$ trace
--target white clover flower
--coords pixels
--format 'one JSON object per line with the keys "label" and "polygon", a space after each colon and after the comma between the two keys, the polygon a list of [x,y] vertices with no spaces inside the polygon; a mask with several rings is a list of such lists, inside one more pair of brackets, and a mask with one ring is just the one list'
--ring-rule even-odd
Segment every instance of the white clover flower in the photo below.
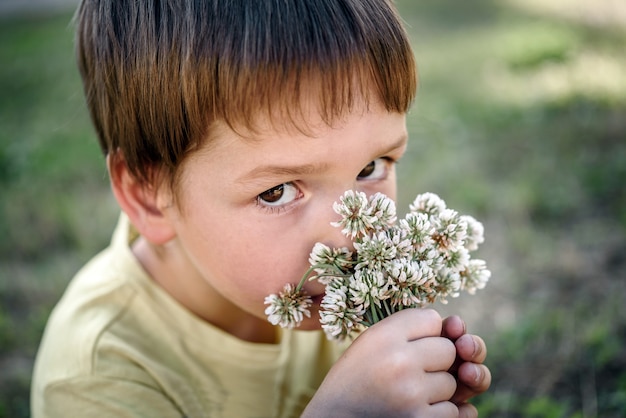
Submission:
{"label": "white clover flower", "polygon": [[272,294],[265,298],[265,304],[269,306],[265,309],[265,313],[268,317],[269,322],[275,325],[279,325],[284,328],[294,328],[300,325],[303,320],[304,316],[310,317],[310,308],[312,301],[310,297],[299,290],[291,284],[286,284],[283,290],[278,295]]}
{"label": "white clover flower", "polygon": [[417,196],[413,202],[409,207],[411,212],[424,213],[430,215],[430,216],[437,215],[446,209],[446,204],[440,197],[433,193],[424,193]]}
{"label": "white clover flower", "polygon": [[369,202],[371,215],[373,215],[377,220],[374,226],[378,230],[394,225],[397,219],[396,212],[396,206],[394,201],[382,193],[376,193],[370,197]]}
{"label": "white clover flower", "polygon": [[347,282],[337,278],[328,283],[325,289],[325,294],[321,303],[321,308],[325,310],[331,311],[346,310],[349,306],[348,289]]}
{"label": "white clover flower", "polygon": [[364,236],[360,242],[353,243],[359,256],[355,268],[357,271],[365,268],[370,270],[379,271],[387,269],[396,257],[397,252],[397,248],[392,238],[388,235],[386,231],[382,231],[368,236]]}
{"label": "white clover flower", "polygon": [[466,248],[470,251],[475,251],[478,247],[478,246],[484,242],[484,227],[481,223],[471,216],[467,215],[464,215],[460,218],[465,221],[467,225],[467,234],[465,244]]}
{"label": "white clover flower", "polygon": [[457,273],[467,269],[470,262],[470,255],[468,250],[464,247],[460,247],[456,250],[447,252],[443,255],[443,266],[444,268]]}
{"label": "white clover flower", "polygon": [[422,251],[413,253],[413,260],[418,261],[423,264],[431,268],[436,271],[444,268],[445,260],[445,256],[436,248],[430,247],[429,249],[428,247]]}
{"label": "white clover flower", "polygon": [[411,241],[416,251],[421,251],[433,244],[432,234],[434,234],[435,230],[426,213],[419,213],[411,212],[406,215],[405,219],[399,221],[400,228],[406,231],[407,236]]}
{"label": "white clover flower", "polygon": [[362,319],[363,312],[352,309],[348,309],[340,311],[320,311],[320,323],[328,339],[332,340],[341,341],[350,336],[362,322],[361,317]]}
{"label": "white clover flower", "polygon": [[348,299],[348,288],[342,281],[338,280],[329,283],[326,287],[326,293],[321,303],[320,317],[320,321],[322,328],[329,339],[341,341],[351,334],[362,321],[363,309],[353,306]]}
{"label": "white clover flower", "polygon": [[477,289],[483,289],[486,285],[492,273],[486,268],[486,264],[484,260],[476,259],[472,259],[469,263],[466,269],[460,273],[461,281],[461,288],[471,294],[474,295]]}
{"label": "white clover flower", "polygon": [[444,304],[448,303],[447,297],[455,298],[459,296],[459,292],[461,289],[461,281],[459,272],[447,271],[443,269],[438,272],[436,283],[434,287],[434,297],[430,302],[434,302],[437,300]]}
{"label": "white clover flower", "polygon": [[484,288],[491,274],[483,260],[471,259],[470,255],[484,240],[484,229],[482,224],[472,217],[447,208],[444,201],[432,193],[418,194],[405,218],[398,221],[394,201],[379,193],[368,198],[363,192],[347,191],[332,207],[342,217],[331,225],[342,228],[342,233],[353,240],[354,251],[344,248],[331,248],[321,243],[315,244],[309,257],[310,268],[296,287],[288,285],[277,295],[270,295],[265,300],[268,319],[272,324],[288,327],[297,327],[310,312],[311,299],[300,290],[306,280],[316,280],[327,286],[320,307],[320,324],[330,340],[342,340],[402,309],[420,307],[437,301],[447,303],[448,298],[458,296],[462,289],[473,295],[476,290]]}
{"label": "white clover flower", "polygon": [[373,304],[380,307],[380,301],[388,298],[388,284],[382,271],[364,270],[358,270],[349,279],[349,285],[350,299],[354,305],[367,309]]}
{"label": "white clover flower", "polygon": [[399,306],[404,307],[418,307],[424,305],[427,301],[427,295],[431,293],[431,288],[435,275],[434,271],[427,266],[409,260],[403,259],[395,262],[388,276],[389,282],[391,306],[395,307]]}
{"label": "white clover flower", "polygon": [[412,258],[412,254],[415,252],[413,244],[411,240],[407,234],[407,230],[397,225],[389,227],[386,231],[389,238],[395,247],[396,249],[396,259]]}
{"label": "white clover flower", "polygon": [[450,209],[445,209],[435,218],[431,218],[431,220],[434,224],[435,228],[435,232],[432,237],[440,251],[445,252],[453,252],[462,247],[467,236],[467,224],[459,215],[457,211]]}
{"label": "white clover flower", "polygon": [[331,225],[342,228],[342,233],[352,239],[363,236],[375,229],[375,225],[378,220],[376,216],[371,213],[366,194],[362,192],[357,192],[349,190],[340,198],[340,202],[333,203],[333,210],[343,218],[340,221],[331,223]]}
{"label": "white clover flower", "polygon": [[309,257],[309,262],[316,274],[317,280],[326,286],[334,277],[340,277],[350,273],[354,266],[353,254],[347,247],[339,248],[331,248],[324,244],[319,242],[315,244]]}

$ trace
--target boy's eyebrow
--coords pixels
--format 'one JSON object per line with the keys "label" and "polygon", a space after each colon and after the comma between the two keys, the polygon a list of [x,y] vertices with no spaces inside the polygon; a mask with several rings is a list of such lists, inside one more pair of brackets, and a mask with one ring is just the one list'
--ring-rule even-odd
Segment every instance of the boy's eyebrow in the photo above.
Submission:
{"label": "boy's eyebrow", "polygon": [[377,155],[382,156],[392,153],[406,146],[408,142],[408,133],[405,131],[391,144],[388,146],[380,149]]}
{"label": "boy's eyebrow", "polygon": [[408,142],[408,134],[407,132],[403,132],[390,146],[385,148],[384,151],[379,154],[384,155],[392,152],[398,149],[402,148],[406,146]]}
{"label": "boy's eyebrow", "polygon": [[293,166],[283,166],[271,165],[259,166],[237,179],[237,183],[244,183],[262,177],[281,177],[279,176],[296,177],[311,174],[317,172],[322,171],[329,165],[326,163],[322,163],[318,164],[309,164]]}
{"label": "boy's eyebrow", "polygon": [[[236,180],[239,183],[245,183],[260,177],[277,176],[281,176],[296,177],[310,174],[322,171],[327,168],[329,164],[325,162],[320,163],[290,166],[266,165],[257,167],[247,173]],[[380,150],[376,155],[384,155],[392,152],[405,146],[408,140],[408,134],[405,132],[395,141],[391,145]]]}

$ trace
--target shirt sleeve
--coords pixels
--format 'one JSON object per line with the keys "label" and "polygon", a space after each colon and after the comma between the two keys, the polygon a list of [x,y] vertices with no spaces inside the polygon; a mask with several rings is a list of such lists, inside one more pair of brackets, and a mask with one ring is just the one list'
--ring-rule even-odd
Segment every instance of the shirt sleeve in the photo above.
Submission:
{"label": "shirt sleeve", "polygon": [[153,388],[137,382],[90,376],[60,381],[45,388],[39,399],[33,404],[32,418],[62,418],[71,417],[92,418],[181,418],[185,416],[181,410],[163,393]]}

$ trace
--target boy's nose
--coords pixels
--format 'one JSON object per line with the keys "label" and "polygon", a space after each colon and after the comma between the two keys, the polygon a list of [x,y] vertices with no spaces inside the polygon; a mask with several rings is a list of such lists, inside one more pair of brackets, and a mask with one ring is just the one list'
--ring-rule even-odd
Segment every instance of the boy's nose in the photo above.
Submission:
{"label": "boy's nose", "polygon": [[327,207],[321,211],[321,215],[316,227],[317,229],[317,241],[322,243],[332,248],[339,248],[346,247],[351,250],[353,250],[353,240],[342,233],[342,227],[333,225],[335,222],[339,222],[342,217],[333,210],[333,202],[339,200],[339,197],[335,200],[330,202]]}
{"label": "boy's nose", "polygon": [[[338,226],[331,225],[330,221],[327,228],[326,239],[322,242],[330,247],[335,248],[340,248],[347,247],[350,251],[354,250],[353,244],[353,240],[349,237],[342,233],[342,228]],[[339,218],[335,218],[334,220],[339,220]]]}

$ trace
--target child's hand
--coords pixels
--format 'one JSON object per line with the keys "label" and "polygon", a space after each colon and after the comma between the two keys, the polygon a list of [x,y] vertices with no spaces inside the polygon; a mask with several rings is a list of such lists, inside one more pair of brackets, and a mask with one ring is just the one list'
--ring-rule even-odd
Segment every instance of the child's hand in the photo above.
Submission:
{"label": "child's hand", "polygon": [[330,371],[304,413],[304,417],[380,417],[384,416],[405,417],[457,417],[460,412],[451,400],[457,388],[455,378],[448,372],[453,366],[458,351],[450,339],[442,333],[443,322],[438,313],[429,309],[407,309],[394,314],[369,328],[356,339]]}
{"label": "child's hand", "polygon": [[442,335],[455,343],[457,360],[449,372],[457,377],[457,388],[455,394],[451,399],[459,408],[459,417],[464,418],[477,417],[477,412],[475,407],[467,402],[472,397],[486,391],[489,387],[491,382],[491,375],[489,370],[483,363],[487,354],[486,346],[483,340],[478,336],[467,334],[465,324],[458,316],[452,316],[445,319],[443,323],[443,330]]}

